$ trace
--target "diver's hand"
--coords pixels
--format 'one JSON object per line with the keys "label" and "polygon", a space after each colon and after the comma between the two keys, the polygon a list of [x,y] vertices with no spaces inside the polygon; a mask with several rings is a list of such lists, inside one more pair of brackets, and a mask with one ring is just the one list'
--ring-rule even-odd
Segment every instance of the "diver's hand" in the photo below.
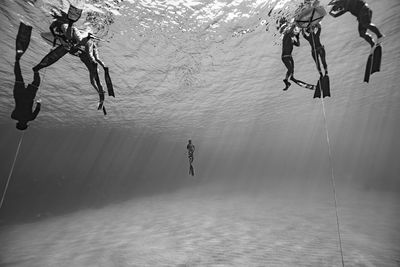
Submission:
{"label": "diver's hand", "polygon": [[42,100],[40,98],[36,100],[37,105],[38,104],[41,104]]}

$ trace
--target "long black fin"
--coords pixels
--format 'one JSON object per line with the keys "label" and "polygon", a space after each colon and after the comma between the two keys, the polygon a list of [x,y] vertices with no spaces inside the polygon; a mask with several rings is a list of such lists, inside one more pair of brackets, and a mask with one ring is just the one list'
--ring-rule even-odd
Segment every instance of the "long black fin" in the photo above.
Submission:
{"label": "long black fin", "polygon": [[330,76],[326,75],[322,78],[322,91],[324,99],[326,97],[331,97],[330,90],[330,82],[329,77]]}
{"label": "long black fin", "polygon": [[305,82],[297,79],[293,77],[291,77],[291,80],[297,84],[298,85],[304,88],[312,90],[315,90],[315,86],[311,84]]}
{"label": "long black fin", "polygon": [[372,66],[371,73],[372,74],[376,72],[379,72],[380,70],[381,65],[382,49],[381,45],[377,45],[375,49],[374,48],[373,58],[373,62]]}
{"label": "long black fin", "polygon": [[16,52],[19,56],[20,57],[24,54],[27,49],[28,49],[31,37],[32,27],[27,25],[22,22],[20,22],[19,28],[16,40]]}
{"label": "long black fin", "polygon": [[[364,82],[369,82],[370,76],[371,75],[374,63],[374,57],[375,51],[377,47],[374,47],[371,54],[369,54],[366,66],[364,78]],[[379,65],[380,67],[380,62]]]}
{"label": "long black fin", "polygon": [[116,97],[115,96],[113,86],[109,73],[109,70],[107,66],[105,69],[104,67],[105,75],[105,79],[107,87],[109,97],[110,96]]}
{"label": "long black fin", "polygon": [[314,94],[313,98],[321,98],[321,94],[322,88],[321,80],[320,78],[317,82],[317,83]]}
{"label": "long black fin", "polygon": [[75,22],[79,20],[81,16],[82,12],[82,9],[80,9],[72,5],[70,5],[68,12],[68,19],[72,21],[73,22]]}

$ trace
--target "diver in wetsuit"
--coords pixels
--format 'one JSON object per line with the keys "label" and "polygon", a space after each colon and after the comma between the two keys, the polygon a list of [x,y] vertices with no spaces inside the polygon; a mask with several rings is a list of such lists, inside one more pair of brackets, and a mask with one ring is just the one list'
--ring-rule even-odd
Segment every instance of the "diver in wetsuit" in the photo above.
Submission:
{"label": "diver in wetsuit", "polygon": [[61,15],[52,14],[55,19],[50,26],[50,30],[54,37],[54,41],[53,46],[56,45],[56,39],[60,40],[61,44],[56,48],[48,53],[33,69],[36,72],[43,68],[50,66],[56,62],[67,53],[78,56],[88,69],[90,82],[93,87],[99,94],[99,101],[98,110],[102,109],[103,103],[105,98],[103,87],[100,81],[97,65],[100,64],[106,72],[108,69],[100,59],[96,43],[94,42],[95,36],[90,33],[85,37],[77,28],[73,26],[73,21],[68,19],[67,14],[62,12]]}
{"label": "diver in wetsuit", "polygon": [[282,53],[281,57],[282,61],[286,67],[287,69],[286,75],[284,80],[283,81],[285,84],[285,88],[282,90],[286,91],[289,87],[291,84],[288,80],[292,78],[294,73],[294,63],[292,55],[293,47],[293,45],[298,46],[300,45],[299,36],[299,34],[295,34],[294,31],[295,26],[294,24],[292,25],[288,25],[283,31],[284,33],[282,43]]}
{"label": "diver in wetsuit", "polygon": [[[359,35],[369,43],[372,48],[376,44],[380,44],[383,40],[384,36],[375,25],[371,23],[372,15],[372,11],[364,0],[333,0],[328,4],[333,6],[329,14],[334,17],[338,17],[347,12],[348,11],[357,18],[359,23],[358,27]],[[378,37],[376,43],[374,41],[369,33],[367,33],[367,29],[371,31]]]}
{"label": "diver in wetsuit", "polygon": [[87,37],[83,39],[80,45],[84,44],[85,48],[83,52],[76,47],[73,47],[70,51],[71,54],[79,56],[80,60],[84,63],[87,68],[89,72],[89,76],[90,82],[95,89],[99,93],[100,100],[98,109],[101,109],[102,104],[104,101],[104,91],[99,77],[98,66],[99,63],[105,71],[109,68],[105,66],[104,62],[100,60],[97,45],[94,40],[94,36],[90,32]]}
{"label": "diver in wetsuit", "polygon": [[192,164],[194,160],[194,155],[193,155],[195,150],[195,146],[193,145],[191,140],[188,140],[187,148],[188,152],[189,164],[190,164],[189,173],[190,174],[193,176],[194,176],[194,169]]}
{"label": "diver in wetsuit", "polygon": [[320,41],[321,27],[320,23],[319,23],[314,26],[311,26],[305,29],[302,29],[302,34],[305,39],[310,43],[312,49],[311,52],[313,58],[316,64],[318,70],[320,74],[320,76],[324,76],[322,74],[320,63],[320,59],[321,61],[325,71],[325,75],[329,74],[328,73],[328,70],[326,60],[326,55],[324,47],[321,43]]}
{"label": "diver in wetsuit", "polygon": [[34,120],[37,116],[39,114],[41,105],[39,100],[36,101],[36,107],[32,112],[33,104],[38,89],[40,84],[40,77],[38,72],[34,72],[34,78],[33,82],[26,87],[23,78],[21,71],[20,64],[20,59],[27,49],[29,45],[32,27],[26,25],[21,22],[16,42],[16,53],[14,69],[15,79],[15,83],[13,91],[13,95],[15,100],[15,107],[11,115],[11,118],[18,121],[16,124],[16,128],[19,130],[24,130],[28,128],[28,122]]}

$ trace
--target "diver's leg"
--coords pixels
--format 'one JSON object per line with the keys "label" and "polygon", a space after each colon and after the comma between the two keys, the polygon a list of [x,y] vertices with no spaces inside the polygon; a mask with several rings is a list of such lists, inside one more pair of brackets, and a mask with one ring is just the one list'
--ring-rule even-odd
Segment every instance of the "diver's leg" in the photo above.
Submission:
{"label": "diver's leg", "polygon": [[365,6],[362,10],[360,16],[360,21],[366,28],[374,33],[377,37],[377,38],[381,38],[383,36],[377,27],[373,24],[372,23],[372,10],[369,8]]}
{"label": "diver's leg", "polygon": [[376,33],[377,38],[381,38],[383,36],[379,30],[375,25],[371,23],[371,24],[368,25],[368,29],[374,33],[375,35]]}
{"label": "diver's leg", "polygon": [[68,52],[64,47],[60,45],[55,49],[51,51],[43,58],[39,64],[34,67],[33,66],[33,71],[36,72],[43,68],[47,67],[55,63],[56,62]]}
{"label": "diver's leg", "polygon": [[95,64],[92,64],[92,68],[91,73],[92,78],[90,79],[94,79],[96,83],[99,90],[99,93],[103,93],[104,95],[104,92],[99,76],[97,65],[97,63],[93,63]]}
{"label": "diver's leg", "polygon": [[[92,70],[92,75],[91,73],[92,79],[91,77],[92,81],[94,79],[96,82],[98,88],[99,100],[99,104],[98,109],[100,110],[102,108],[104,100],[105,100],[105,94],[99,78],[97,67],[93,69],[95,70]],[[97,64],[95,65],[97,66]]]}
{"label": "diver's leg", "polygon": [[[358,27],[359,35],[363,38],[373,47],[375,44],[370,34],[368,32],[367,34],[367,29],[370,27],[372,15],[372,11],[366,6],[364,6],[360,11],[360,13],[358,17],[359,24]],[[376,27],[371,27],[375,30],[376,30]],[[379,34],[380,35],[379,31],[378,30],[377,35]]]}
{"label": "diver's leg", "polygon": [[99,78],[97,64],[90,63],[91,67],[90,74],[90,78],[93,85],[95,81],[98,89],[99,98],[100,106],[99,104],[99,109],[101,109],[102,105],[103,101],[104,103],[105,96],[104,91]]}
{"label": "diver's leg", "polygon": [[321,75],[322,75],[321,68],[318,55],[318,50],[313,50],[311,51],[312,57],[316,65],[317,69],[320,74]]}
{"label": "diver's leg", "polygon": [[36,86],[38,88],[40,84],[40,77],[39,72],[34,72],[34,79],[32,83],[32,85]]}
{"label": "diver's leg", "polygon": [[[89,72],[89,74],[90,82],[95,89],[99,95],[99,101],[98,110],[101,110],[103,106],[104,98],[104,92],[101,85],[98,75],[97,68],[95,70],[94,66],[90,60],[87,56],[83,55],[84,56],[80,56],[81,61],[84,63],[87,68]],[[96,82],[98,81],[97,85],[100,85],[100,87],[96,86]],[[97,74],[97,81],[96,78],[96,72]]]}
{"label": "diver's leg", "polygon": [[359,24],[358,29],[360,37],[361,37],[367,41],[370,45],[372,48],[375,44],[370,34],[368,33],[367,32],[367,28],[365,27],[360,23]]}
{"label": "diver's leg", "polygon": [[329,74],[328,73],[328,69],[326,61],[326,55],[324,47],[323,46],[319,49],[319,53],[321,60],[323,66],[325,71],[325,75]]}
{"label": "diver's leg", "polygon": [[20,63],[18,59],[15,63],[14,67],[15,81],[16,82],[20,82],[24,83],[24,82],[20,66]]}
{"label": "diver's leg", "polygon": [[283,57],[282,56],[282,60],[287,69],[286,75],[285,78],[287,80],[290,78],[293,73],[293,59],[291,57],[287,56]]}
{"label": "diver's leg", "polygon": [[289,56],[282,56],[282,60],[287,69],[286,76],[285,74],[285,79],[283,81],[285,84],[285,88],[282,90],[286,91],[289,87],[291,84],[288,80],[290,79],[293,74],[293,60],[290,59],[293,59]]}
{"label": "diver's leg", "polygon": [[83,62],[87,69],[88,69],[90,82],[97,92],[99,92],[99,90],[96,85],[94,79],[93,75],[92,74],[91,67],[92,69],[91,64],[91,62],[84,56],[80,56],[81,61]]}
{"label": "diver's leg", "polygon": [[294,61],[292,56],[291,55],[288,59],[288,65],[289,67],[287,75],[288,75],[288,78],[292,79],[294,76]]}

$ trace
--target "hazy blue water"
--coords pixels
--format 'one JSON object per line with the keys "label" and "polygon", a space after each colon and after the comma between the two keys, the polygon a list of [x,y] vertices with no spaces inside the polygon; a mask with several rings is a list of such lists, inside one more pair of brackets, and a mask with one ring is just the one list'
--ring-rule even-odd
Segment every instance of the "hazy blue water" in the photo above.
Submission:
{"label": "hazy blue water", "polygon": [[[174,266],[181,264],[199,266],[340,266],[327,143],[321,101],[312,99],[312,93],[294,85],[286,92],[282,92],[285,69],[280,59],[280,41],[273,29],[273,19],[267,16],[271,6],[266,2],[184,2],[109,1],[96,4],[86,3],[84,16],[77,26],[100,28],[98,34],[107,41],[100,43],[101,57],[110,67],[117,98],[106,98],[107,118],[96,110],[97,97],[89,84],[87,72],[77,59],[68,55],[42,73],[40,96],[44,108],[25,134],[5,203],[1,211],[0,265],[11,266]],[[369,46],[358,36],[355,18],[347,14],[337,20],[327,16],[322,23],[322,42],[326,47],[333,97],[325,100],[325,104],[335,177],[346,266],[399,266],[400,236],[398,154],[400,147],[399,36],[400,6],[397,0],[371,1],[373,20],[386,35],[381,72],[373,75],[369,84],[362,83]],[[52,6],[68,8],[67,1],[18,2],[6,0],[0,8],[1,43],[0,48],[0,75],[3,82],[0,91],[0,149],[2,156],[0,167],[1,184],[6,182],[20,136],[9,116],[13,107],[12,98],[14,48],[19,19],[34,25],[30,47],[21,61],[25,80],[32,79],[31,69],[51,48],[40,39],[40,32],[46,31],[51,20],[48,13]],[[317,79],[308,43],[301,38],[302,46],[293,50],[297,77],[311,82]],[[113,22],[101,29],[102,23],[84,24],[88,9],[106,12],[100,18],[112,18]],[[188,176],[186,144],[190,137],[196,146],[194,179]],[[265,22],[272,25],[266,33]]]}

